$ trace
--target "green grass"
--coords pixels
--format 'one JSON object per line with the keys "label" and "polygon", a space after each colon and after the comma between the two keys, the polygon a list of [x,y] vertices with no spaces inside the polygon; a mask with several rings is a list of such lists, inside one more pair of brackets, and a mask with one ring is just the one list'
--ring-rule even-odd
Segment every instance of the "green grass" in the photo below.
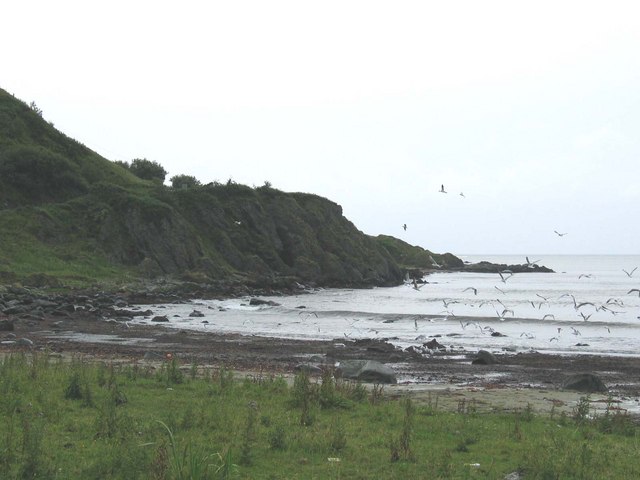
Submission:
{"label": "green grass", "polygon": [[73,224],[71,212],[59,206],[51,206],[47,208],[31,207],[15,210],[0,211],[0,222],[4,227],[0,232],[0,270],[14,273],[18,278],[23,279],[31,275],[42,274],[54,277],[67,286],[88,285],[98,281],[104,283],[120,281],[133,277],[133,269],[114,263],[107,258],[81,228],[70,230],[62,226]]}
{"label": "green grass", "polygon": [[637,428],[626,415],[604,415],[594,420],[582,413],[576,417],[537,416],[525,411],[518,414],[478,414],[467,408],[464,413],[443,412],[428,404],[418,404],[406,399],[393,401],[356,384],[336,382],[328,376],[316,382],[300,375],[291,386],[280,377],[262,376],[239,379],[223,368],[209,369],[168,360],[156,370],[142,364],[93,364],[77,358],[68,363],[40,354],[33,356],[15,354],[4,357],[0,365],[0,478],[161,478],[316,479],[499,478],[518,469],[524,471],[527,478],[554,479],[639,478],[640,466],[635,460],[640,446]]}

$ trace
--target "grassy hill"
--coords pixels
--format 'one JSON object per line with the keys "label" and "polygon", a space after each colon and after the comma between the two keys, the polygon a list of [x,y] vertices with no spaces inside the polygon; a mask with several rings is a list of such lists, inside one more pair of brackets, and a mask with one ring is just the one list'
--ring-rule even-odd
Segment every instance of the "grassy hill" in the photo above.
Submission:
{"label": "grassy hill", "polygon": [[176,189],[138,178],[122,165],[108,160],[60,132],[42,118],[39,111],[0,89],[0,282],[19,281],[28,284],[79,284],[132,281],[136,279],[171,276],[205,283],[230,280],[263,284],[285,281],[331,286],[395,285],[402,281],[404,267],[425,267],[423,250],[390,237],[373,238],[362,233],[342,215],[342,207],[326,199],[306,193],[287,193],[268,187],[252,188],[235,183],[198,185],[185,189]]}

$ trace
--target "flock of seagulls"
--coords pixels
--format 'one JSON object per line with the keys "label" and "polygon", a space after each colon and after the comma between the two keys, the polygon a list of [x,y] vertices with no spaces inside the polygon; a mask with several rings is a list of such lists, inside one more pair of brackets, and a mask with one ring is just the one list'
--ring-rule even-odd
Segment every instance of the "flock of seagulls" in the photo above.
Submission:
{"label": "flock of seagulls", "polygon": [[[620,309],[625,307],[624,302],[621,298],[612,297],[599,304],[589,301],[579,301],[572,293],[566,293],[553,300],[562,301],[563,297],[572,305],[578,318],[585,322],[589,321],[596,312],[604,312],[614,316],[623,313]],[[476,305],[480,308],[486,305],[492,307],[498,320],[504,322],[507,317],[515,318],[514,310],[505,305],[500,299],[482,301]],[[465,331],[468,326],[475,326],[484,334],[489,332],[496,336],[495,330],[488,326],[483,326],[477,321],[467,321],[459,320],[461,328]],[[549,306],[552,298],[536,293],[537,298],[528,301],[534,309],[539,310],[545,305]],[[451,309],[452,304],[461,303],[460,300],[450,299],[442,299],[445,310],[439,313],[446,319],[456,316]],[[497,273],[500,281],[504,286],[515,274],[510,270],[503,270]],[[470,292],[477,297],[479,289],[474,286],[463,288],[462,293]],[[541,317],[541,321],[556,320],[555,314],[546,313]],[[549,339],[550,342],[559,341],[562,327],[557,327],[557,334]],[[526,256],[526,267],[533,268],[540,260],[532,261]],[[626,295],[640,295],[640,288],[631,288]],[[570,334],[577,336],[581,335],[580,330],[570,325]],[[638,267],[631,270],[621,270],[631,279]],[[520,336],[529,339],[536,337],[530,332],[523,332]],[[506,291],[496,285],[493,287],[504,296],[508,295]],[[590,274],[582,274],[577,278],[595,278]],[[612,333],[609,326],[604,326],[608,333]],[[439,267],[432,257],[432,262]],[[476,306],[475,303],[465,305]]]}

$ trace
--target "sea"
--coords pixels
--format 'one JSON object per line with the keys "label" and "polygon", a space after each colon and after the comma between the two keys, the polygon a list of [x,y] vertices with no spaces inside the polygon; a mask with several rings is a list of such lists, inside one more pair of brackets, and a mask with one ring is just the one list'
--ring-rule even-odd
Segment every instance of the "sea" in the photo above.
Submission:
{"label": "sea", "polygon": [[[640,288],[640,262],[640,255],[528,255],[529,261],[552,268],[555,273],[530,272],[510,274],[455,272],[431,273],[417,289],[410,282],[394,287],[363,289],[301,289],[300,294],[259,298],[274,304],[251,306],[249,297],[220,300],[195,300],[182,304],[160,304],[141,308],[151,308],[155,315],[166,315],[171,321],[161,324],[167,328],[281,338],[332,340],[337,343],[366,338],[384,339],[401,348],[420,347],[433,338],[452,352],[480,350],[518,352],[533,351],[558,354],[589,354],[623,356],[640,356],[640,294],[631,290]],[[527,262],[525,255],[461,255],[465,262],[487,261],[500,264],[523,264]],[[151,317],[137,317],[132,323],[151,324]]]}

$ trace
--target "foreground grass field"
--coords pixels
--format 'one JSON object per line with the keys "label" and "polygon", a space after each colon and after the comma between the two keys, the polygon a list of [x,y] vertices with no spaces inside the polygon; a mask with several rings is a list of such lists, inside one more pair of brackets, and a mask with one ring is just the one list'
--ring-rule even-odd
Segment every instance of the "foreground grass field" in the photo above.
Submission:
{"label": "foreground grass field", "polygon": [[33,355],[14,354],[4,357],[0,364],[0,478],[87,479],[91,478],[152,479],[339,479],[501,478],[518,470],[524,478],[561,479],[640,478],[638,427],[625,415],[609,410],[595,419],[590,415],[588,398],[580,402],[571,416],[553,414],[539,417],[526,410],[515,414],[478,414],[470,404],[460,404],[457,412],[439,411],[436,397],[429,404],[417,404],[409,399],[389,400],[381,387],[366,389],[358,384],[334,380],[330,373],[317,381],[300,374],[290,386],[283,378],[263,375],[238,378],[224,368],[205,369],[196,365],[181,365],[170,357],[158,368],[140,364],[89,363],[80,358],[65,362],[45,354]]}

